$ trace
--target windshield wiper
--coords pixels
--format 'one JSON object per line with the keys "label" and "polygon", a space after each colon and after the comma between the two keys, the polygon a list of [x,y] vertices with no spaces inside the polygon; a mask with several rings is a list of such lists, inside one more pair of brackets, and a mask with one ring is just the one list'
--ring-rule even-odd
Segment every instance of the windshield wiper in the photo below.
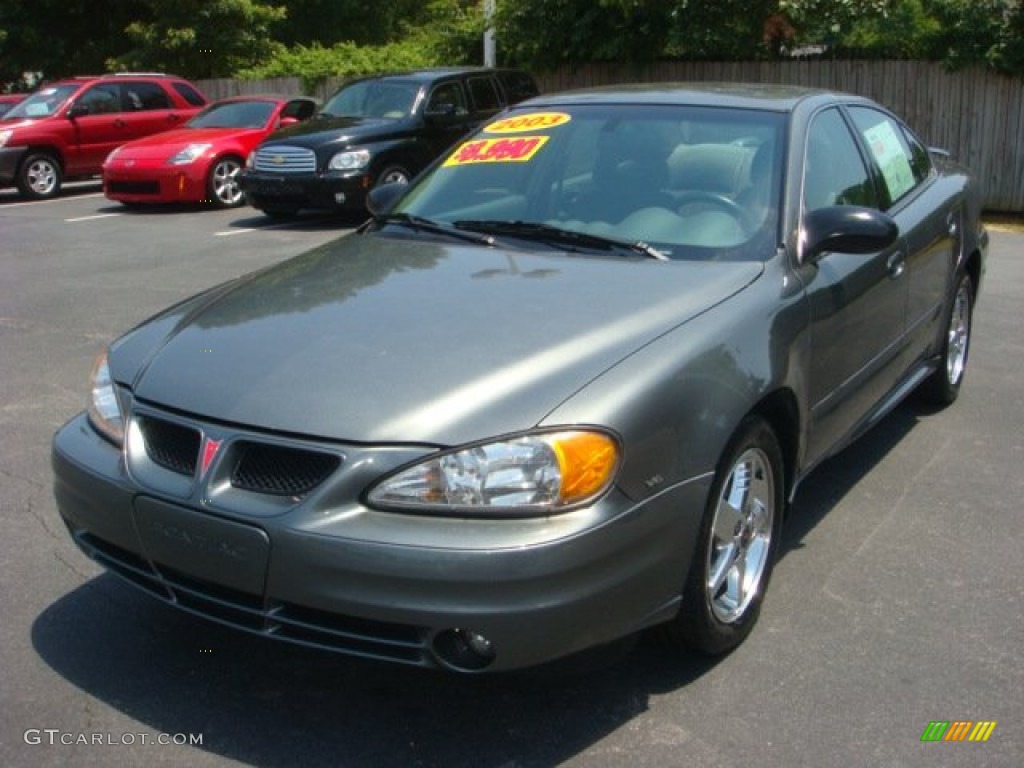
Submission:
{"label": "windshield wiper", "polygon": [[661,261],[669,260],[666,255],[643,241],[630,241],[562,228],[537,222],[497,220],[463,220],[454,222],[453,226],[465,230],[490,234],[515,236],[565,247],[573,251],[579,248],[625,251]]}
{"label": "windshield wiper", "polygon": [[398,213],[377,214],[373,219],[380,225],[390,224],[405,227],[415,231],[419,231],[446,236],[480,245],[491,247],[496,245],[495,238],[487,234],[479,234],[459,229],[454,226],[411,214]]}

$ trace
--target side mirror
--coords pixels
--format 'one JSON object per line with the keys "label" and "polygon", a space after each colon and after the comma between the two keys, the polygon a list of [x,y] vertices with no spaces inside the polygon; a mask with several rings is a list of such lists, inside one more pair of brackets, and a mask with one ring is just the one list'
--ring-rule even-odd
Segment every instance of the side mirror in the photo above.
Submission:
{"label": "side mirror", "polygon": [[856,206],[833,206],[812,211],[805,215],[802,229],[803,259],[810,264],[829,251],[855,254],[865,254],[876,253],[890,247],[899,238],[899,230],[894,220],[886,214],[874,209]]}
{"label": "side mirror", "polygon": [[397,182],[376,186],[367,193],[366,203],[368,211],[374,216],[385,215],[391,212],[396,202],[409,187],[408,183],[402,182]]}
{"label": "side mirror", "polygon": [[89,110],[88,106],[78,103],[76,103],[70,107],[67,113],[67,117],[70,119],[74,119],[78,117],[89,115]]}
{"label": "side mirror", "polygon": [[299,119],[295,117],[282,117],[279,122],[278,128],[285,128],[300,123]]}

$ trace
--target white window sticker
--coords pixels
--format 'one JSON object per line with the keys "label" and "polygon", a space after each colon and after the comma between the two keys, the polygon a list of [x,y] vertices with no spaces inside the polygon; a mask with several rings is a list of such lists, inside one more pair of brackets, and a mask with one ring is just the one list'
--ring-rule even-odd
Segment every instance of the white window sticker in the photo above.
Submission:
{"label": "white window sticker", "polygon": [[897,200],[914,186],[915,181],[908,157],[892,124],[888,121],[884,121],[864,131],[863,135],[877,163],[881,170],[892,200]]}

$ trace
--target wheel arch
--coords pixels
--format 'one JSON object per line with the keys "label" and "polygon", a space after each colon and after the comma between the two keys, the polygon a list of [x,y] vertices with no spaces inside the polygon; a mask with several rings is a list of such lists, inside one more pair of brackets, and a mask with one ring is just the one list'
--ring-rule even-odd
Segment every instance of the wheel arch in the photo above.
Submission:
{"label": "wheel arch", "polygon": [[32,144],[27,146],[19,162],[19,170],[27,160],[30,157],[35,154],[45,154],[51,156],[59,165],[62,175],[66,175],[66,165],[64,157],[59,147],[51,144]]}
{"label": "wheel arch", "polygon": [[783,388],[767,394],[752,408],[748,415],[758,416],[767,422],[778,440],[784,465],[784,497],[786,501],[786,512],[795,489],[800,456],[801,433],[800,413],[795,393],[791,389]]}

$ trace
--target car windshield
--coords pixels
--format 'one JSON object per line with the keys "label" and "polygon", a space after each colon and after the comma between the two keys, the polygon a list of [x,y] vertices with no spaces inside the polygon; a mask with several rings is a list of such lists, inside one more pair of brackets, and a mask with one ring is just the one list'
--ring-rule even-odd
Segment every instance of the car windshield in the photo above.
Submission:
{"label": "car windshield", "polygon": [[397,204],[393,212],[490,235],[504,242],[523,240],[560,249],[570,239],[555,233],[566,232],[649,246],[665,258],[763,260],[772,254],[779,230],[784,115],[777,112],[689,106],[641,106],[630,104],[518,109],[504,114],[455,147],[433,170],[419,179]]}
{"label": "car windshield", "polygon": [[188,128],[263,128],[273,113],[277,105],[273,102],[261,100],[243,101],[222,102],[211,105],[198,114],[187,123]]}
{"label": "car windshield", "polygon": [[321,114],[337,117],[347,116],[356,117],[370,117],[398,119],[408,116],[414,108],[419,87],[416,83],[390,80],[367,80],[353,83],[342,88],[326,103]]}
{"label": "car windshield", "polygon": [[63,85],[41,88],[26,99],[18,104],[5,115],[5,119],[24,118],[41,118],[54,114],[80,86],[76,84]]}

